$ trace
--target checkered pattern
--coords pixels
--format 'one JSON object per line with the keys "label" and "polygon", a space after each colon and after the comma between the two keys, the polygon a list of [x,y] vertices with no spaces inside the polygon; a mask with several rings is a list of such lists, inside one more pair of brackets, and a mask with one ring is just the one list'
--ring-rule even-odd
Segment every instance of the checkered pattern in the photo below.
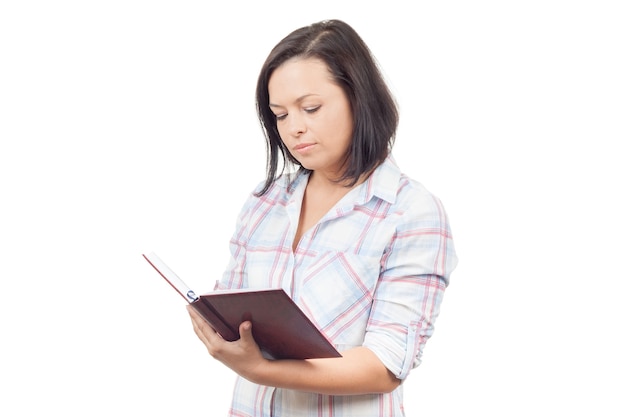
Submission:
{"label": "checkered pattern", "polygon": [[[389,157],[365,182],[351,191],[312,228],[304,233],[294,253],[292,245],[298,222],[301,204],[308,177],[304,175],[281,179],[262,197],[250,197],[241,211],[235,232],[230,243],[232,258],[216,288],[250,288],[282,287],[340,350],[366,345],[399,378],[403,379],[419,364],[424,345],[432,333],[444,292],[457,261],[447,217],[441,202],[420,184],[401,173],[393,158]],[[238,377],[230,416],[288,416],[293,417],[402,416],[402,385],[392,393],[379,395],[331,396],[258,386]]]}

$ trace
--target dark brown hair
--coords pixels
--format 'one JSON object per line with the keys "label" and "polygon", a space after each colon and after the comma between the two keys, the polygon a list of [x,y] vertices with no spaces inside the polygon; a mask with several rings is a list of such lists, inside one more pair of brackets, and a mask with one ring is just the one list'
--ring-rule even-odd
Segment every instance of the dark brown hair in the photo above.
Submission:
{"label": "dark brown hair", "polygon": [[[271,51],[262,67],[258,78],[256,90],[256,104],[258,117],[266,139],[267,151],[266,182],[257,195],[263,195],[283,172],[286,166],[291,165],[300,166],[300,170],[306,170],[290,153],[283,143],[278,132],[276,118],[269,106],[268,84],[273,71],[291,58],[315,58],[325,62],[334,80],[344,91],[351,105],[354,129],[345,172],[339,181],[347,181],[351,185],[357,182],[363,174],[368,174],[386,158],[394,142],[399,116],[395,100],[384,80],[374,57],[366,44],[352,27],[340,20],[326,20],[295,30],[279,42]],[[279,156],[283,163],[279,173]]]}

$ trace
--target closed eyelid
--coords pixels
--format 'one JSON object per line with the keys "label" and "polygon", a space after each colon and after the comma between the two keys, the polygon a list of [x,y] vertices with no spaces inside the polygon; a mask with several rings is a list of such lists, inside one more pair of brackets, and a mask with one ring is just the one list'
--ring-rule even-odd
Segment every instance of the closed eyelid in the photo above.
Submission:
{"label": "closed eyelid", "polygon": [[[289,113],[283,106],[272,104],[269,105],[277,120],[284,120]],[[316,105],[308,106],[303,106],[302,109],[305,112],[310,114],[314,113],[322,107],[321,103]]]}
{"label": "closed eyelid", "polygon": [[270,109],[275,116],[278,117],[282,116],[287,114],[286,109],[282,106],[270,103],[269,106]]}
{"label": "closed eyelid", "polygon": [[312,106],[306,107],[305,106],[304,111],[308,113],[314,113],[321,108],[321,105],[314,105],[316,106]]}

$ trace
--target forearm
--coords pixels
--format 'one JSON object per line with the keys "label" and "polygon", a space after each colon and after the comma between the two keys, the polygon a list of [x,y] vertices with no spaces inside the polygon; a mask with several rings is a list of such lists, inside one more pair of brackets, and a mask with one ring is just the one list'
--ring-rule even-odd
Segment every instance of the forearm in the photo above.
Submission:
{"label": "forearm", "polygon": [[383,364],[372,351],[364,347],[359,347],[342,352],[342,358],[298,360],[268,360],[264,358],[252,336],[251,324],[248,320],[240,325],[240,340],[228,342],[221,338],[198,313],[188,305],[187,309],[191,317],[195,333],[205,345],[209,353],[241,376],[257,384],[282,388],[333,395],[345,395],[390,392],[401,383]]}
{"label": "forearm", "polygon": [[333,395],[347,395],[390,392],[400,384],[400,380],[388,371],[372,351],[364,347],[360,347],[343,352],[341,358],[267,361],[241,374],[243,377],[258,384],[282,388]]}

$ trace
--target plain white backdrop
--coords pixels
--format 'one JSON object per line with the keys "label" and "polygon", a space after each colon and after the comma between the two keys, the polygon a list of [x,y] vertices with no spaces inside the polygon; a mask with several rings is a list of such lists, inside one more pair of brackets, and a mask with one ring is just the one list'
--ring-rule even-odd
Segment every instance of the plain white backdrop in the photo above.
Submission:
{"label": "plain white backdrop", "polygon": [[271,47],[293,29],[319,20],[339,17],[352,25],[372,48],[401,107],[401,123],[394,153],[402,169],[441,198],[450,216],[460,259],[422,363],[409,377],[405,387],[407,416],[544,416],[563,415],[624,416],[625,361],[624,250],[626,102],[625,15],[618,1],[457,1],[441,2],[319,1],[315,2],[67,1],[5,1],[0,6],[0,320],[3,343],[0,354],[1,416],[226,415],[233,378],[231,372],[208,356],[193,333],[183,302],[140,256],[153,250],[198,292],[209,291],[227,263],[227,245],[238,210],[253,186],[264,177],[265,148],[254,110],[254,89],[258,70]]}

